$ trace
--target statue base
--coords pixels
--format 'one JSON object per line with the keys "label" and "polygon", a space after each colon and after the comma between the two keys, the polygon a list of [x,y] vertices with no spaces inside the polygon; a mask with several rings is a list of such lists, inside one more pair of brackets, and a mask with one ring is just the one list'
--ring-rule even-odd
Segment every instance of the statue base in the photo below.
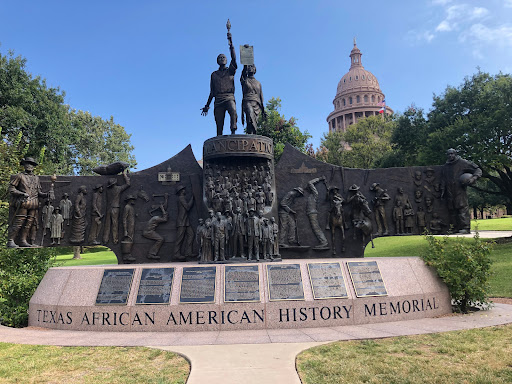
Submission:
{"label": "statue base", "polygon": [[[87,331],[129,331],[133,332],[238,330],[317,327],[353,325],[437,317],[452,312],[451,299],[447,288],[432,269],[428,267],[417,256],[389,258],[284,260],[281,264],[267,261],[251,264],[228,264],[200,266],[195,262],[159,264],[157,269],[154,264],[124,266],[120,265],[102,266],[58,267],[49,269],[30,302],[29,325],[44,328]],[[387,295],[357,297],[349,262],[377,262]],[[173,276],[170,286],[170,301],[159,304],[137,304],[141,297],[139,289],[147,283],[147,271],[152,268],[162,275],[165,268],[172,268]],[[114,271],[119,275],[132,270],[125,293],[119,279],[110,287],[109,296],[115,299],[126,295],[126,304],[96,304],[105,270]],[[328,285],[330,270],[322,267],[339,262],[340,280],[346,289],[345,298],[326,297],[335,293],[333,286]],[[208,270],[215,282],[200,278],[190,290],[190,269],[195,272]],[[325,274],[321,280],[312,272],[315,268]],[[182,302],[185,295],[189,302]],[[317,281],[324,281],[320,287]],[[149,296],[144,296],[147,303]]]}

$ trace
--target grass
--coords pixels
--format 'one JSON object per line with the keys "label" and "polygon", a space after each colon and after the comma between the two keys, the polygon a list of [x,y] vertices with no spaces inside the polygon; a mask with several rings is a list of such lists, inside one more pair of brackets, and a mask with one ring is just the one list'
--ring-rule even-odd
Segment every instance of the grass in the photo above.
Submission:
{"label": "grass", "polygon": [[467,383],[496,384],[512,382],[512,325],[462,331],[375,340],[337,342],[317,347],[304,351],[297,357],[296,364],[302,382],[307,384],[380,383],[412,384],[417,383],[427,384],[442,383]]}
{"label": "grass", "polygon": [[[489,293],[490,297],[512,297],[512,242],[507,242],[507,239],[501,239],[494,247],[490,256],[493,261],[493,264],[491,269],[492,275],[489,282],[491,288]],[[365,257],[386,257],[409,256],[420,256],[425,250],[427,243],[425,239],[421,236],[405,236],[401,237],[382,237],[374,240],[376,248],[367,247],[365,253]],[[467,239],[467,241],[472,241],[472,239]]]}
{"label": "grass", "polygon": [[66,347],[21,345],[5,343],[0,343],[0,383],[126,383],[185,384],[190,370],[190,364],[182,357],[171,352],[139,347],[134,348],[110,347]]}
{"label": "grass", "polygon": [[58,255],[56,258],[56,264],[59,266],[70,266],[93,265],[118,264],[118,261],[115,255],[109,248],[105,247],[92,247],[94,248],[89,248],[81,255],[82,259],[74,260],[72,250],[66,249],[62,250],[63,254]]}
{"label": "grass", "polygon": [[505,218],[499,218],[480,220],[472,220],[471,225],[471,229],[475,230],[477,224],[479,230],[492,230],[499,231],[508,230],[512,230],[512,217]]}

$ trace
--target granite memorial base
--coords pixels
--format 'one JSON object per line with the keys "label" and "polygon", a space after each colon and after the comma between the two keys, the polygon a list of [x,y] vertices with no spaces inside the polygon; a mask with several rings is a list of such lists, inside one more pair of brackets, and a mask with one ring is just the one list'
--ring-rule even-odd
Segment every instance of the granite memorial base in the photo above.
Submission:
{"label": "granite memorial base", "polygon": [[179,263],[136,265],[83,266],[79,267],[56,267],[49,270],[30,301],[29,325],[54,329],[91,331],[200,331],[296,328],[351,325],[427,318],[451,313],[451,301],[447,287],[431,268],[427,267],[420,258],[413,257],[382,258],[285,260],[281,263],[205,265]]}

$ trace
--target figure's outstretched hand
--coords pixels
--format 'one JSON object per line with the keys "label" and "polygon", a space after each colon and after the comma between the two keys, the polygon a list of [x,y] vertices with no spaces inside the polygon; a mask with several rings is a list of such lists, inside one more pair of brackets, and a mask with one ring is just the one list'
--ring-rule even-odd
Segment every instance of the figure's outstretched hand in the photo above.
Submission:
{"label": "figure's outstretched hand", "polygon": [[229,42],[230,45],[232,45],[232,34],[229,32],[227,32],[227,38]]}
{"label": "figure's outstretched hand", "polygon": [[201,109],[202,112],[201,113],[202,116],[207,116],[209,108],[210,107],[206,106],[202,108]]}

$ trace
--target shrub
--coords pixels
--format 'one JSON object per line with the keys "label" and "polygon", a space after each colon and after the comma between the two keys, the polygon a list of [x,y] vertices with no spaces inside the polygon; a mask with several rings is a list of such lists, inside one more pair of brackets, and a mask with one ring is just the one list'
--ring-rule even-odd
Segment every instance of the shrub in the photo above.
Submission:
{"label": "shrub", "polygon": [[490,254],[494,243],[482,240],[477,232],[472,240],[458,237],[452,239],[435,237],[431,235],[425,235],[428,245],[427,252],[422,257],[426,264],[435,268],[438,274],[448,286],[453,302],[460,312],[467,313],[471,306],[488,309],[491,304],[488,299],[490,270],[492,262]]}
{"label": "shrub", "polygon": [[0,323],[12,327],[22,327],[28,325],[28,313],[29,301],[46,272],[52,263],[51,258],[55,256],[55,250],[50,248],[22,249],[10,249],[0,248]]}

